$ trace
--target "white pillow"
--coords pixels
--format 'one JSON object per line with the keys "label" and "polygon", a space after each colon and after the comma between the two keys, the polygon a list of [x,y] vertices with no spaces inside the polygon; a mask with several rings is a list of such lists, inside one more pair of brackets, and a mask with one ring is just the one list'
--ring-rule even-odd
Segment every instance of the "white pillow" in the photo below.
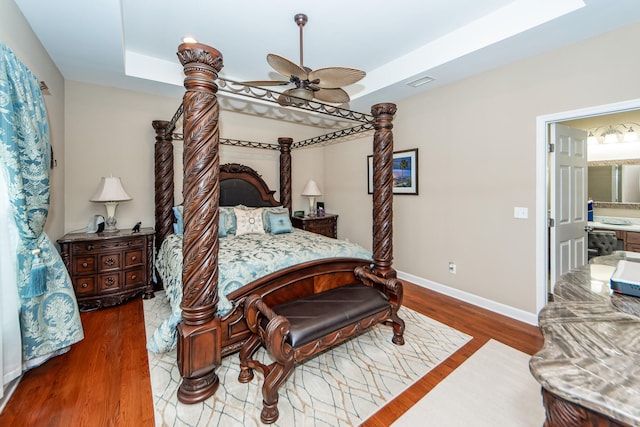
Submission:
{"label": "white pillow", "polygon": [[262,209],[260,208],[246,210],[242,209],[234,208],[234,212],[236,217],[236,236],[239,236],[243,234],[265,234],[262,218]]}

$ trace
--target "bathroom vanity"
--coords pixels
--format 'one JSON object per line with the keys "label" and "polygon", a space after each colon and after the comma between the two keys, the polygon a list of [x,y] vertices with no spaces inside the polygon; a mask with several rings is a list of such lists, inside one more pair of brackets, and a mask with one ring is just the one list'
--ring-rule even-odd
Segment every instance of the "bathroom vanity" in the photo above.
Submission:
{"label": "bathroom vanity", "polygon": [[530,371],[542,388],[542,395],[547,417],[546,427],[591,426],[640,426],[640,374],[640,298],[610,293],[610,278],[620,260],[640,262],[640,254],[625,252],[617,252],[613,255],[594,258],[590,264],[562,275],[554,287],[554,301],[548,304],[539,314],[539,323],[544,339],[544,348],[530,359]]}

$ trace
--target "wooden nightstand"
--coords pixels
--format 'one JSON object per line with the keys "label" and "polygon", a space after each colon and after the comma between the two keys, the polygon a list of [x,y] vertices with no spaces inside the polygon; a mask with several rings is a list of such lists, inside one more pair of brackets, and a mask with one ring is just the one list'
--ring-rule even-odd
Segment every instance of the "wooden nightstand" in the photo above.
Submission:
{"label": "wooden nightstand", "polygon": [[137,233],[133,233],[128,229],[110,233],[70,233],[57,240],[61,247],[61,255],[72,280],[80,310],[89,310],[116,305],[141,293],[145,299],[154,298],[152,279],[153,263],[153,244],[154,232],[153,228],[143,228]]}
{"label": "wooden nightstand", "polygon": [[338,215],[332,214],[324,214],[324,216],[315,216],[293,217],[291,218],[293,226],[297,228],[334,238],[337,238],[337,221]]}

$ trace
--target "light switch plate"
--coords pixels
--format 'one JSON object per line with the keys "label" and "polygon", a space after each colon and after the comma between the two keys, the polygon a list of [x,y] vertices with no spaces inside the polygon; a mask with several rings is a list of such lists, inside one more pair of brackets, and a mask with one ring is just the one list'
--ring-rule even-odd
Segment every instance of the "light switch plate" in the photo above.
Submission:
{"label": "light switch plate", "polygon": [[524,207],[514,207],[514,218],[523,219],[527,219],[528,217],[528,208]]}

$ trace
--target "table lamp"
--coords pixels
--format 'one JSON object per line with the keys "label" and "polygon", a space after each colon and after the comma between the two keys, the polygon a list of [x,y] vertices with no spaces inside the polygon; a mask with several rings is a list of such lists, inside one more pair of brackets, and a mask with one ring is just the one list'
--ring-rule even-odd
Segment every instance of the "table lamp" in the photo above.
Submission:
{"label": "table lamp", "polygon": [[315,198],[322,195],[322,194],[316,182],[310,179],[305,186],[301,196],[305,196],[309,197],[309,216],[315,216]]}
{"label": "table lamp", "polygon": [[111,176],[112,177],[102,177],[98,188],[94,195],[89,200],[93,202],[103,202],[106,208],[107,215],[104,232],[117,232],[115,213],[118,203],[122,201],[127,201],[133,199],[126,192],[123,187],[120,178]]}

